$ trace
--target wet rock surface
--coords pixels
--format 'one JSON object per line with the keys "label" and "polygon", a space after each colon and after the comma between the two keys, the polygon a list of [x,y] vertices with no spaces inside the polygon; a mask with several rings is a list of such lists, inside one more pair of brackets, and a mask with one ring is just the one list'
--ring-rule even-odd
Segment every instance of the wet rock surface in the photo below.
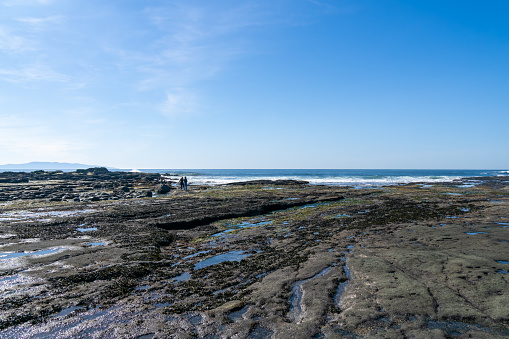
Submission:
{"label": "wet rock surface", "polygon": [[[49,201],[47,197],[29,199],[13,198],[0,203],[0,338],[65,338],[88,337],[137,338],[268,338],[272,338],[467,337],[509,337],[509,227],[509,177],[467,179],[451,183],[428,185],[414,184],[362,190],[338,187],[308,185],[302,182],[254,182],[217,187],[191,186],[188,192],[172,190],[164,196],[94,201]],[[161,178],[142,175],[131,181],[101,178],[96,186],[113,185],[121,192],[156,192]],[[66,176],[45,178],[45,185],[81,187],[82,178]],[[22,193],[37,183],[29,182],[1,183],[13,191]],[[103,188],[87,185],[94,195]],[[111,175],[101,170],[86,176]]]}

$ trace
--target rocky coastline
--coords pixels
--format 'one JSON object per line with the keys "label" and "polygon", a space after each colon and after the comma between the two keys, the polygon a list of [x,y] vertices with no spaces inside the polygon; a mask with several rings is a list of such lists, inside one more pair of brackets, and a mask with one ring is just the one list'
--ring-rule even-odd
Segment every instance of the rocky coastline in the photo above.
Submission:
{"label": "rocky coastline", "polygon": [[105,168],[98,167],[80,170],[73,172],[53,171],[15,172],[0,172],[0,184],[3,184],[0,193],[0,201],[44,199],[51,201],[73,201],[79,202],[143,198],[157,192],[166,193],[170,191],[161,190],[162,187],[154,187],[161,182],[161,175],[156,173],[124,172],[109,171]]}
{"label": "rocky coastline", "polygon": [[158,174],[118,172],[98,168],[71,172],[0,172],[0,338],[326,338],[396,338],[509,337],[509,177],[469,178],[450,183],[398,185],[372,189],[312,185],[299,181],[256,181],[217,186],[191,186],[187,192],[176,190],[174,181]]}

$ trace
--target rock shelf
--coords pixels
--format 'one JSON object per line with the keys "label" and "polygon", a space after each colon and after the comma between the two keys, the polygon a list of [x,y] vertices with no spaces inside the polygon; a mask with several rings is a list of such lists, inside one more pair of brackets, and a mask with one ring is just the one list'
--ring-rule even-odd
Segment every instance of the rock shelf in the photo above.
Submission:
{"label": "rock shelf", "polygon": [[[477,337],[509,337],[509,227],[509,177],[475,178],[476,186],[468,185],[473,179],[449,183],[428,185],[414,184],[367,189],[312,185],[296,181],[269,181],[247,182],[216,187],[193,186],[186,192],[170,189],[169,193],[152,197],[146,192],[156,192],[163,184],[171,188],[172,182],[158,175],[139,173],[121,173],[90,169],[73,173],[47,172],[0,175],[0,303],[0,338],[79,337],[142,338],[319,338],[422,337],[447,338],[452,336]],[[100,199],[83,199],[80,191]],[[63,192],[70,197],[57,199]]]}

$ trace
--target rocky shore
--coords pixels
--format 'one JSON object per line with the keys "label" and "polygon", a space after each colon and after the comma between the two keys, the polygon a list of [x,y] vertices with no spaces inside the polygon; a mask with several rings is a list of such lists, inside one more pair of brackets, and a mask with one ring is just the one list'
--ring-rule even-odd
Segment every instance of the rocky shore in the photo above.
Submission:
{"label": "rocky shore", "polygon": [[509,337],[509,177],[475,178],[431,185],[415,184],[369,189],[312,185],[297,181],[258,181],[219,186],[193,186],[186,192],[176,190],[158,174],[113,172],[101,168],[71,172],[0,173],[0,338],[396,338]]}
{"label": "rocky shore", "polygon": [[73,172],[54,171],[16,172],[0,172],[0,201],[44,199],[51,201],[74,201],[79,202],[141,198],[147,196],[151,197],[153,193],[169,193],[169,188],[155,185],[161,182],[161,176],[156,173],[112,172],[100,167],[80,170]]}

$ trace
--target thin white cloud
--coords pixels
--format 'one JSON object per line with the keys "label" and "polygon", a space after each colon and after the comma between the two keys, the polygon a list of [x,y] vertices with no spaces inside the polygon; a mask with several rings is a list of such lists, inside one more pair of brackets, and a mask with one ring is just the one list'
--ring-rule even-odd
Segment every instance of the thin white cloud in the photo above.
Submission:
{"label": "thin white cloud", "polygon": [[63,16],[51,16],[47,17],[26,17],[15,19],[19,22],[24,25],[28,28],[33,31],[42,31],[47,30],[54,27],[57,27],[63,24],[65,20]]}
{"label": "thin white cloud", "polygon": [[50,82],[66,82],[70,79],[67,76],[52,69],[48,66],[40,64],[36,64],[17,69],[0,69],[0,79],[6,80],[6,81],[18,83],[25,82],[43,81]]}
{"label": "thin white cloud", "polygon": [[161,8],[149,8],[145,10],[150,23],[159,31],[159,36],[153,40],[148,50],[142,53],[138,52],[131,53],[124,51],[117,51],[117,55],[122,55],[125,61],[130,57],[130,62],[137,58],[136,68],[142,77],[139,82],[138,90],[144,91],[165,90],[165,100],[158,106],[165,116],[173,116],[193,113],[198,106],[198,95],[193,92],[193,87],[200,82],[214,76],[223,69],[234,59],[248,50],[248,44],[245,39],[235,39],[235,35],[250,26],[259,25],[263,22],[259,9],[255,6],[240,5],[232,8],[223,8],[206,4],[200,7],[183,3],[176,5],[168,6]]}
{"label": "thin white cloud", "polygon": [[[246,38],[246,31],[253,27],[302,24],[308,21],[308,15],[295,14],[279,15],[290,8],[286,5],[253,1],[243,1],[234,4],[220,5],[216,3],[204,2],[200,4],[185,2],[174,3],[165,7],[147,8],[145,12],[151,24],[157,28],[160,33],[159,37],[152,42],[150,50],[150,59],[139,63],[137,68],[140,73],[147,75],[140,82],[139,90],[156,90],[162,88],[183,88],[189,91],[198,83],[216,75],[229,66],[231,62],[242,55],[259,52],[253,42]],[[317,0],[310,0],[315,6],[335,8]],[[309,16],[323,15],[323,9]]]}
{"label": "thin white cloud", "polygon": [[197,105],[195,94],[187,92],[183,89],[177,89],[170,92],[169,90],[166,94],[166,97],[163,103],[159,105],[159,111],[164,115],[170,117],[174,117],[186,115],[195,112]]}
{"label": "thin white cloud", "polygon": [[27,39],[21,36],[16,35],[9,30],[4,28],[5,27],[0,27],[0,50],[11,52],[22,52],[31,51],[35,50],[33,44]]}

